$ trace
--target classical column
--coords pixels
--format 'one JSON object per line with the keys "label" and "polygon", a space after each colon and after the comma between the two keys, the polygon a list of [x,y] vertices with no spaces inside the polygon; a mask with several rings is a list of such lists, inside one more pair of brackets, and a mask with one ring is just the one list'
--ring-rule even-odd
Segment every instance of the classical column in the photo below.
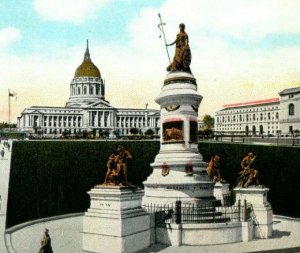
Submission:
{"label": "classical column", "polygon": [[99,112],[95,111],[95,126],[98,127],[98,113]]}
{"label": "classical column", "polygon": [[107,126],[111,126],[111,121],[110,123],[111,117],[111,112],[108,112],[107,122]]}
{"label": "classical column", "polygon": [[104,111],[102,111],[101,114],[101,125],[103,128],[104,124]]}

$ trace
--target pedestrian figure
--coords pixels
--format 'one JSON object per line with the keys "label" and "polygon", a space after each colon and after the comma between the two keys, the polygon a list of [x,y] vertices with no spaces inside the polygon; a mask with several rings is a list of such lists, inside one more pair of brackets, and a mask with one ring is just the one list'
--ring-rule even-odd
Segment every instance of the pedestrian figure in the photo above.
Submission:
{"label": "pedestrian figure", "polygon": [[45,231],[43,239],[41,241],[41,246],[39,252],[40,253],[53,253],[53,251],[51,245],[51,239],[49,234],[49,230],[47,229],[45,229]]}
{"label": "pedestrian figure", "polygon": [[7,144],[8,151],[10,151],[10,143],[8,141]]}
{"label": "pedestrian figure", "polygon": [[5,154],[4,148],[2,148],[1,152],[0,150],[1,159],[5,158],[4,157],[4,153]]}

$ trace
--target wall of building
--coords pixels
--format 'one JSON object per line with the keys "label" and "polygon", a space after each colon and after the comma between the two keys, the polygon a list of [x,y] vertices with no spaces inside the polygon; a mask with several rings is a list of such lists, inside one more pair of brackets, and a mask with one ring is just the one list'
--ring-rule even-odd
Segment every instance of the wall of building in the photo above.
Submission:
{"label": "wall of building", "polygon": [[279,120],[280,114],[279,103],[272,103],[268,104],[260,104],[256,105],[239,107],[227,108],[216,112],[215,117],[215,131],[218,133],[223,133],[242,134],[255,136],[268,135],[276,135],[278,130],[280,130],[280,125]]}
{"label": "wall of building", "polygon": [[290,94],[281,95],[280,110],[280,118],[281,130],[283,134],[286,134],[291,133],[291,130],[295,131],[296,130],[300,130],[300,91],[299,93],[293,94],[294,93]]}

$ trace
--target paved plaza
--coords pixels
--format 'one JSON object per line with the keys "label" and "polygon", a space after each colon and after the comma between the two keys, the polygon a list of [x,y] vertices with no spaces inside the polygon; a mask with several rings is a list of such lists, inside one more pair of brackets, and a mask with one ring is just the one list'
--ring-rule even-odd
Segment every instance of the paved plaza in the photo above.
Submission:
{"label": "paved plaza", "polygon": [[[300,252],[300,219],[292,219],[278,216],[274,216],[274,229],[272,238],[255,240],[248,242],[218,245],[200,246],[182,246],[178,247],[162,245],[154,245],[150,248],[139,253],[152,253],[156,252],[165,253],[220,253],[265,252],[279,253],[292,252]],[[61,252],[68,253],[83,252],[81,251],[82,243],[82,215],[61,219],[43,222],[26,227],[14,232],[11,236],[12,245],[17,252],[28,253],[37,252],[39,247],[39,243],[45,227],[49,228],[52,241],[52,246],[55,253]]]}

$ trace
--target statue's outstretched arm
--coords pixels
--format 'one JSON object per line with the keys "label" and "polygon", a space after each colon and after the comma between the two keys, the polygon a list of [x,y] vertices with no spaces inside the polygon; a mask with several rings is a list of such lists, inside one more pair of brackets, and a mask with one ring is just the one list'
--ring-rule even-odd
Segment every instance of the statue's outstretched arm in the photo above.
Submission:
{"label": "statue's outstretched arm", "polygon": [[169,44],[166,44],[166,46],[170,46],[174,45],[177,41],[176,39],[175,41]]}

